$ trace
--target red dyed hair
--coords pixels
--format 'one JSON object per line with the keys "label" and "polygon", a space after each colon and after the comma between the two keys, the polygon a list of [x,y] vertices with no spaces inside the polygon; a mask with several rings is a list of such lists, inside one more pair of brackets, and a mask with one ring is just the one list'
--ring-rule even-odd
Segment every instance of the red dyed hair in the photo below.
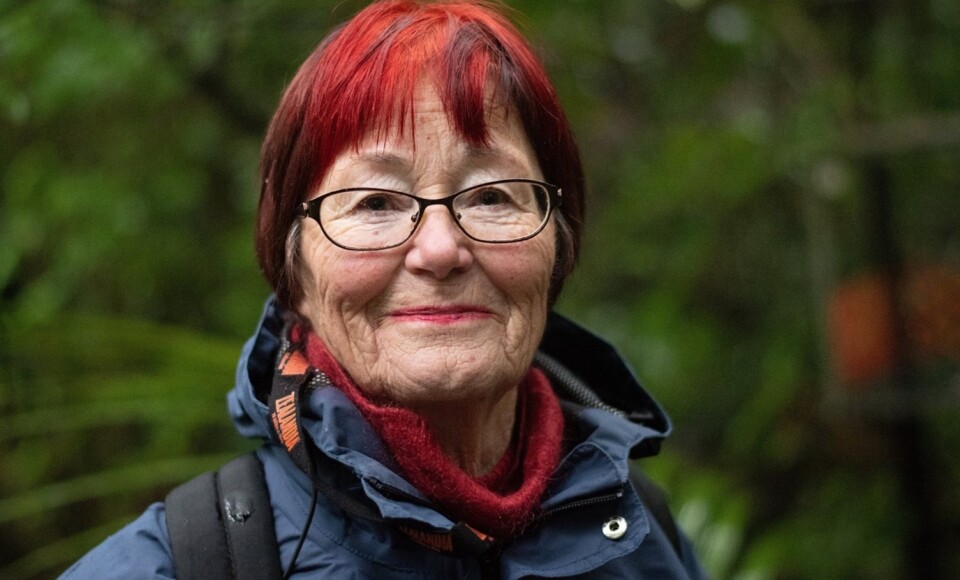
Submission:
{"label": "red dyed hair", "polygon": [[563,189],[563,203],[557,215],[557,258],[550,298],[555,299],[577,258],[583,215],[583,175],[579,155],[566,117],[541,63],[519,32],[490,5],[482,0],[427,3],[415,0],[386,0],[373,3],[324,39],[306,60],[286,90],[270,124],[261,151],[260,168],[262,183],[256,237],[256,251],[260,266],[282,305],[293,308],[302,296],[295,258],[299,228],[294,227],[298,207],[318,186],[337,156],[349,147],[357,145],[368,132],[385,130],[395,122],[403,123],[412,114],[415,85],[425,74],[433,80],[452,127],[470,145],[484,145],[488,139],[485,110],[487,88],[492,84],[496,95],[514,108],[535,151],[545,180]]}

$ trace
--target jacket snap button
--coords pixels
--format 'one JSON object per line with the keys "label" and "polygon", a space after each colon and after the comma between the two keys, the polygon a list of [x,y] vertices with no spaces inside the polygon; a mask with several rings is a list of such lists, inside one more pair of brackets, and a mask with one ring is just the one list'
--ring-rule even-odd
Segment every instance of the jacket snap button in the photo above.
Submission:
{"label": "jacket snap button", "polygon": [[605,537],[609,539],[616,540],[622,537],[627,532],[627,521],[622,517],[613,517],[606,521],[603,526],[602,531]]}

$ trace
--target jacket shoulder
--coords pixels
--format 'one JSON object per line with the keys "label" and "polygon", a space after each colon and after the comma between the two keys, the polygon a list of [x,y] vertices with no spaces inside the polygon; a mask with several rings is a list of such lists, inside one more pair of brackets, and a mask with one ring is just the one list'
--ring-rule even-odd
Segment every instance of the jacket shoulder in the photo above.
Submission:
{"label": "jacket shoulder", "polygon": [[169,538],[165,520],[165,511],[163,503],[154,503],[141,516],[111,536],[84,556],[59,577],[63,580],[118,580],[131,578],[161,580],[170,580],[175,578]]}

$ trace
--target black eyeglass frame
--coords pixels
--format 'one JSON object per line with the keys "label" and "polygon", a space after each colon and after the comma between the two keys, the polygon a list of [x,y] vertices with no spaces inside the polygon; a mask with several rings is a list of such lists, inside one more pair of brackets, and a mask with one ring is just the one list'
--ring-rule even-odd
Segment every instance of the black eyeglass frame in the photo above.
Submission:
{"label": "black eyeglass frame", "polygon": [[[301,204],[299,218],[309,217],[317,222],[325,236],[331,243],[343,249],[353,251],[378,251],[390,249],[403,245],[416,233],[427,207],[438,205],[446,207],[457,227],[470,239],[480,243],[501,244],[521,242],[535,237],[545,228],[554,209],[562,206],[562,188],[539,180],[516,178],[518,179],[506,179],[483,183],[471,186],[442,198],[434,199],[422,198],[412,194],[388,189],[369,187],[346,188],[328,192]],[[329,235],[324,227],[319,215],[320,206],[324,199],[333,195],[356,191],[378,192],[401,195],[413,199],[418,205],[415,223],[409,234],[402,241],[388,246],[373,248],[355,248],[338,243]],[[504,183],[527,183],[543,187],[548,192],[549,208],[539,227],[531,233],[516,239],[493,241],[476,238],[468,232],[460,222],[453,207],[453,200],[460,195],[482,187],[498,185]]]}

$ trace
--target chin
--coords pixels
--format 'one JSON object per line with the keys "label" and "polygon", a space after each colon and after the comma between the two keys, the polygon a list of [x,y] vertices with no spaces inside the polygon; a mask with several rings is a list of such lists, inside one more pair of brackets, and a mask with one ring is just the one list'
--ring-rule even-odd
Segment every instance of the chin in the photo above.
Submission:
{"label": "chin", "polygon": [[429,350],[421,350],[418,354],[426,356],[415,356],[407,359],[403,365],[403,381],[387,385],[383,390],[388,397],[400,404],[410,404],[436,402],[448,402],[484,398],[496,395],[516,386],[522,377],[522,373],[504,364],[502,353],[498,358],[491,353],[478,353],[474,350],[458,353],[445,352],[443,356],[430,355]]}

